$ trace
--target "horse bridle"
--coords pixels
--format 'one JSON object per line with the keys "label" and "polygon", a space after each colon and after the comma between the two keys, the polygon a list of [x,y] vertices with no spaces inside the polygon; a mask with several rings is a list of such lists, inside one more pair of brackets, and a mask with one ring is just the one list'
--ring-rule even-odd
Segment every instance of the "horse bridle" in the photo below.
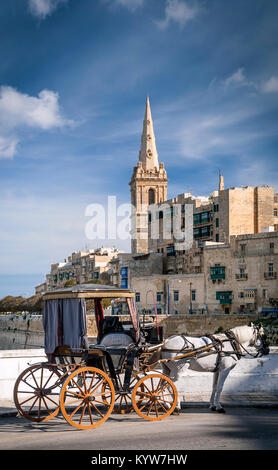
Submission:
{"label": "horse bridle", "polygon": [[[254,358],[257,358],[261,353],[261,355],[265,355],[269,354],[269,344],[267,340],[267,338],[265,334],[260,334],[260,331],[261,325],[257,326],[253,325],[254,331],[255,329],[255,334],[254,345],[256,344],[258,337],[260,338],[262,345],[263,346],[258,348],[258,352],[255,354],[250,353],[237,339],[231,330],[226,330],[225,333],[228,338],[232,341],[236,343],[239,347],[243,349],[246,353]],[[238,350],[237,354],[240,354],[242,357],[242,354]]]}

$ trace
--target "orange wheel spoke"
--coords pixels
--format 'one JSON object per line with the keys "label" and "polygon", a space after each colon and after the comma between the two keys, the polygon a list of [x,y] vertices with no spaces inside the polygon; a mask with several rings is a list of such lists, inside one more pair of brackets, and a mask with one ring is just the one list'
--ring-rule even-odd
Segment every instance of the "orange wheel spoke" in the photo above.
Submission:
{"label": "orange wheel spoke", "polygon": [[139,395],[140,395],[144,397],[149,397],[149,399],[152,395],[151,393],[141,392],[143,391],[137,390],[136,394]]}
{"label": "orange wheel spoke", "polygon": [[84,403],[83,409],[79,420],[79,424],[81,425],[83,419],[85,414],[86,406],[87,408],[87,403]]}
{"label": "orange wheel spoke", "polygon": [[91,388],[92,388],[95,377],[95,373],[96,374],[94,371],[93,376],[91,379],[91,381],[88,391],[89,394],[91,392]]}
{"label": "orange wheel spoke", "polygon": [[90,405],[93,406],[93,407],[102,418],[105,416],[99,411],[99,410],[93,402],[91,402]]}
{"label": "orange wheel spoke", "polygon": [[77,412],[81,407],[83,403],[84,405],[84,401],[83,400],[81,404],[80,402],[80,406],[79,404],[78,407],[71,413],[70,418],[72,418]]}
{"label": "orange wheel spoke", "polygon": [[[149,401],[143,405],[140,409],[141,412],[148,404],[149,406],[150,401]],[[151,401],[151,403],[152,403],[152,402]]]}
{"label": "orange wheel spoke", "polygon": [[150,413],[153,406],[154,402],[151,402],[151,407],[150,405],[149,409],[147,413],[147,415],[148,417]]}
{"label": "orange wheel spoke", "polygon": [[166,413],[168,411],[167,408],[166,409],[160,400],[158,400],[159,405],[163,408]]}

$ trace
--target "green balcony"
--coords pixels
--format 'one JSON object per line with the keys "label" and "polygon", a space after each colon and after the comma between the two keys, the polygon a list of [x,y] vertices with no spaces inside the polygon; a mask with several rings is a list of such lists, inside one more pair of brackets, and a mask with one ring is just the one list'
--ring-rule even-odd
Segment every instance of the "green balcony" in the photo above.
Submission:
{"label": "green balcony", "polygon": [[225,279],[225,267],[223,266],[221,267],[211,267],[210,270],[210,276],[211,280]]}
{"label": "green balcony", "polygon": [[220,291],[216,292],[216,300],[219,300],[220,305],[223,305],[232,304],[232,291]]}

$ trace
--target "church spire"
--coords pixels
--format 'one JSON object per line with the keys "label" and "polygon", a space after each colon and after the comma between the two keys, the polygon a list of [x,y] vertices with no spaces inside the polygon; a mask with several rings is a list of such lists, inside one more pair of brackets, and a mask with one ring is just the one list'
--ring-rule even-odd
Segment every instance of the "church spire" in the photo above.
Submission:
{"label": "church spire", "polygon": [[219,191],[224,190],[224,178],[221,174],[221,170],[219,168]]}
{"label": "church spire", "polygon": [[141,140],[141,148],[139,154],[139,161],[142,162],[142,165],[145,170],[159,169],[158,156],[156,147],[154,131],[150,105],[149,99],[148,95],[146,101],[145,117],[143,123],[143,130]]}

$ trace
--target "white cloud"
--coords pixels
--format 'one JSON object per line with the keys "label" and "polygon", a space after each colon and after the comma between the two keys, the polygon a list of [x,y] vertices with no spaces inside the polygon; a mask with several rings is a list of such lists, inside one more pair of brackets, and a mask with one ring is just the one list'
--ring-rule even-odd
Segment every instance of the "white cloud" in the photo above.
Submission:
{"label": "white cloud", "polygon": [[264,83],[261,88],[264,93],[267,93],[278,92],[278,77],[272,76],[269,80]]}
{"label": "white cloud", "polygon": [[132,11],[136,10],[137,8],[142,6],[144,1],[145,0],[116,0],[116,4],[118,4],[127,8]]}
{"label": "white cloud", "polygon": [[145,0],[101,0],[103,4],[105,4],[112,8],[120,6],[120,7],[124,7],[133,12],[138,8],[143,6]]}
{"label": "white cloud", "polygon": [[189,21],[195,18],[200,12],[200,8],[197,3],[190,5],[187,3],[180,0],[167,0],[165,12],[165,19],[161,20],[162,21],[157,21],[157,25],[162,29],[166,29],[171,21],[178,23],[182,27]]}
{"label": "white cloud", "polygon": [[6,125],[14,127],[20,125],[24,125],[32,127],[37,127],[46,130],[55,127],[60,127],[70,122],[64,119],[61,115],[58,102],[59,98],[58,93],[48,90],[42,90],[37,97],[27,95],[19,92],[14,88],[6,86],[2,86],[0,89],[0,116],[2,115]]}
{"label": "white cloud", "polygon": [[35,16],[41,18],[39,19],[44,19],[48,16],[52,14],[60,5],[61,4],[67,2],[67,0],[29,0],[29,9],[31,13]]}
{"label": "white cloud", "polygon": [[246,83],[247,82],[246,78],[244,74],[244,68],[240,68],[230,76],[224,81],[225,86],[227,87],[234,84],[238,85],[242,85]]}
{"label": "white cloud", "polygon": [[0,89],[0,122],[2,135],[0,137],[0,158],[12,158],[16,151],[16,146],[18,142],[18,138],[14,136],[14,132],[20,129],[28,127],[31,128],[36,128],[44,130],[49,130],[53,128],[62,127],[68,124],[73,124],[73,121],[66,120],[61,113],[59,103],[59,94],[50,90],[42,90],[37,97],[24,94],[9,86],[2,86]]}
{"label": "white cloud", "polygon": [[18,143],[18,140],[14,138],[5,137],[1,137],[0,135],[0,158],[11,158],[15,155],[16,151],[16,147]]}

